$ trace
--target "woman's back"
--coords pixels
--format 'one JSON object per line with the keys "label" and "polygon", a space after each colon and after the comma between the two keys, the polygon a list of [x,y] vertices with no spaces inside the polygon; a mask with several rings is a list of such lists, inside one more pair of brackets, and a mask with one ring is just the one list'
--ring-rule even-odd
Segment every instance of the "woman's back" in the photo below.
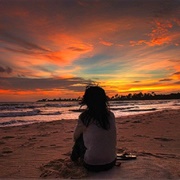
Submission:
{"label": "woman's back", "polygon": [[116,157],[116,133],[115,118],[113,113],[111,112],[109,112],[108,121],[109,119],[109,124],[110,126],[108,130],[104,129],[96,124],[95,120],[91,122],[86,129],[83,134],[83,137],[85,146],[87,149],[85,153],[84,159],[85,163],[93,165],[98,165],[107,164],[113,161]]}

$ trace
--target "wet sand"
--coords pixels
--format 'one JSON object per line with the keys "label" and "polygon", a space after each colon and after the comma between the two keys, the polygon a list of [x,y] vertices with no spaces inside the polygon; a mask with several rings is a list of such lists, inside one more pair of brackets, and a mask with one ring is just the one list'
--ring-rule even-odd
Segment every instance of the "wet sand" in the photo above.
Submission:
{"label": "wet sand", "polygon": [[164,110],[166,111],[153,112],[146,114],[123,117],[116,119],[117,129],[117,152],[130,152],[137,155],[137,160],[132,160],[120,161],[122,166],[116,166],[112,169],[108,171],[99,173],[94,173],[88,172],[78,164],[75,164],[70,161],[69,157],[73,143],[73,132],[76,124],[76,120],[64,120],[13,127],[6,127],[0,128],[0,179],[13,178],[65,178],[101,179],[105,178],[114,179],[180,179],[180,115],[179,110]]}

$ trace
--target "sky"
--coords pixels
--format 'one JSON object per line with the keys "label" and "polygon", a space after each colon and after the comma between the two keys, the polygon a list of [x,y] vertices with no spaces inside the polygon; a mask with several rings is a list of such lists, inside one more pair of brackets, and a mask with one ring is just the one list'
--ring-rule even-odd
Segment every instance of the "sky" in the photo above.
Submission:
{"label": "sky", "polygon": [[76,98],[83,95],[85,88],[88,84],[98,85],[104,88],[108,96],[110,97],[116,94],[122,95],[141,92],[145,93],[150,92],[154,92],[157,94],[163,94],[180,92],[180,0],[0,0],[0,102],[9,101],[35,101],[39,99],[46,98],[50,99],[57,98]]}

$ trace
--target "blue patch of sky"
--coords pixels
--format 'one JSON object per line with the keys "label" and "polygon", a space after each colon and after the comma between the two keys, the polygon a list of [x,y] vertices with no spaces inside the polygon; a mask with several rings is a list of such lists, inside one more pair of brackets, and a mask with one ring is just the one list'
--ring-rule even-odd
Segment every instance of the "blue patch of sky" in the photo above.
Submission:
{"label": "blue patch of sky", "polygon": [[112,74],[113,72],[118,70],[119,69],[115,69],[115,67],[111,65],[105,67],[103,66],[97,66],[90,68],[86,68],[84,71],[85,74]]}
{"label": "blue patch of sky", "polygon": [[87,66],[91,65],[89,66],[96,64],[96,65],[101,64],[102,64],[103,61],[107,61],[112,59],[112,56],[110,56],[102,54],[97,54],[99,55],[96,55],[92,57],[78,59],[78,61],[76,61],[72,64],[77,65],[79,65],[85,67],[83,66]]}
{"label": "blue patch of sky", "polygon": [[[101,75],[106,74],[104,75],[111,74],[122,74],[127,72],[128,70],[129,72],[129,61],[126,61],[123,56],[124,56],[124,53],[123,53],[117,56],[114,52],[114,55],[99,54],[89,58],[82,58],[72,64],[77,65],[83,67],[75,73],[78,75],[82,75],[86,74],[90,75]],[[123,59],[125,60],[122,60]]]}
{"label": "blue patch of sky", "polygon": [[159,70],[150,70],[147,72],[142,72],[148,74],[152,75],[151,76],[151,78],[155,79],[154,78],[160,79],[158,78],[164,78],[168,75],[166,74],[169,74],[169,70],[161,69],[157,69]]}
{"label": "blue patch of sky", "polygon": [[105,75],[110,74],[120,74],[124,72],[125,70],[123,64],[112,63],[111,60],[110,62],[103,65],[103,64],[98,65],[94,64],[94,65],[88,67],[84,67],[81,71],[82,74],[102,75],[105,74]]}

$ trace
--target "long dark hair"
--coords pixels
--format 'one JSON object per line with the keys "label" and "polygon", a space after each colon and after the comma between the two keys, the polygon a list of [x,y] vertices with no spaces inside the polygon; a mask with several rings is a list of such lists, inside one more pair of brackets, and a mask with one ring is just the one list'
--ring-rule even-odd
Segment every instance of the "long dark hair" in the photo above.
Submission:
{"label": "long dark hair", "polygon": [[98,86],[88,86],[85,91],[83,98],[80,104],[82,105],[80,106],[86,105],[87,107],[85,111],[80,115],[80,118],[85,126],[87,127],[90,123],[90,122],[94,121],[96,124],[98,126],[104,129],[108,130],[110,128],[109,117],[108,119],[109,114],[108,107],[108,99],[105,93],[104,89]]}

